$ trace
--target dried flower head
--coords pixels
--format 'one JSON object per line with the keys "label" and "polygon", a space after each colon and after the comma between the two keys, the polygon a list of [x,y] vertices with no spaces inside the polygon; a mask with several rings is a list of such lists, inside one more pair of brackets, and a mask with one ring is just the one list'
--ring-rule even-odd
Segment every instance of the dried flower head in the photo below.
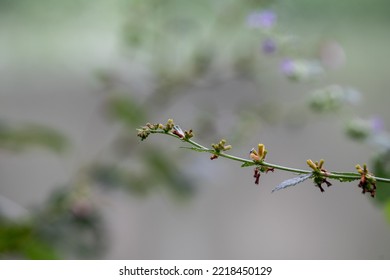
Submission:
{"label": "dried flower head", "polygon": [[250,157],[253,161],[258,162],[260,162],[264,160],[267,154],[267,150],[265,148],[264,144],[258,144],[258,148],[256,151],[253,147],[250,152]]}
{"label": "dried flower head", "polygon": [[359,164],[355,166],[358,172],[361,176],[361,178],[359,182],[358,187],[362,188],[362,192],[363,194],[367,192],[371,194],[371,197],[375,197],[376,191],[376,183],[375,179],[371,173],[369,173],[368,169],[365,163],[363,166],[363,169]]}
{"label": "dried flower head", "polygon": [[328,187],[332,185],[327,179],[326,177],[329,175],[326,169],[323,168],[324,160],[322,159],[318,162],[314,162],[310,159],[308,159],[307,162],[308,166],[313,169],[312,176],[313,174],[313,180],[315,184],[320,190],[322,192],[324,192],[324,190],[322,186],[322,184],[326,184],[327,186]]}

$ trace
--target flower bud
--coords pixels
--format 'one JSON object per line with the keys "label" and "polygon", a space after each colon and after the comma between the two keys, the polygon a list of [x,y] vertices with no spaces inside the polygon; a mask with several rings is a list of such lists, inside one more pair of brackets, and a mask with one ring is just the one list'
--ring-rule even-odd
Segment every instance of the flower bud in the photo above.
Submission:
{"label": "flower bud", "polygon": [[357,170],[359,174],[363,175],[364,173],[364,172],[360,165],[358,163],[355,167]]}
{"label": "flower bud", "polygon": [[172,133],[176,135],[180,138],[183,138],[184,137],[184,133],[181,128],[177,125],[175,125],[174,124]]}
{"label": "flower bud", "polygon": [[255,153],[253,154],[258,155],[257,151],[253,148],[252,148],[249,153],[250,154]]}
{"label": "flower bud", "polygon": [[171,131],[173,128],[175,124],[174,125],[173,119],[169,119],[167,122],[166,126],[165,124],[165,129],[163,129],[167,132]]}
{"label": "flower bud", "polygon": [[250,154],[250,158],[254,161],[260,161],[260,160],[259,156],[255,153],[251,152]]}
{"label": "flower bud", "polygon": [[307,162],[308,166],[311,167],[315,172],[317,169],[317,167],[311,159],[308,159]]}
{"label": "flower bud", "polygon": [[233,148],[232,147],[231,145],[227,145],[223,147],[225,148],[222,150],[227,151]]}
{"label": "flower bud", "polygon": [[188,139],[192,138],[194,135],[192,129],[188,131],[186,129],[184,132],[185,138]]}
{"label": "flower bud", "polygon": [[264,159],[265,155],[265,148],[264,144],[258,144],[258,154],[261,159]]}

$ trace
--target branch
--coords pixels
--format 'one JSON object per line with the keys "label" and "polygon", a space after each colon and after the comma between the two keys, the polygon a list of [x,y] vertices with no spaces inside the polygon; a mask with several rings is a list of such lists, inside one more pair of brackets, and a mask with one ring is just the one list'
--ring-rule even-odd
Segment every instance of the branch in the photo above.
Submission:
{"label": "branch", "polygon": [[288,187],[296,185],[310,178],[311,178],[320,191],[324,192],[322,185],[324,184],[328,187],[332,185],[327,179],[337,180],[341,182],[347,182],[360,180],[358,186],[362,189],[362,193],[369,192],[373,198],[376,192],[376,182],[390,183],[390,179],[377,177],[370,173],[364,163],[363,168],[359,165],[354,166],[358,172],[340,172],[328,171],[323,168],[324,162],[322,159],[318,162],[314,162],[308,158],[307,163],[311,170],[307,170],[288,167],[267,162],[265,159],[267,152],[263,144],[258,144],[257,150],[253,148],[249,154],[249,159],[235,156],[225,152],[232,148],[231,145],[226,145],[226,140],[222,139],[218,144],[213,144],[208,148],[192,140],[194,135],[192,130],[184,131],[170,119],[166,125],[160,124],[152,124],[148,123],[138,130],[137,136],[144,140],[151,134],[162,134],[171,136],[191,145],[184,148],[199,152],[206,152],[211,154],[211,160],[221,157],[242,163],[241,167],[246,167],[255,166],[254,172],[255,184],[259,184],[259,181],[261,173],[268,173],[269,171],[280,170],[297,174],[300,176],[284,181],[272,190],[274,191],[284,189]]}

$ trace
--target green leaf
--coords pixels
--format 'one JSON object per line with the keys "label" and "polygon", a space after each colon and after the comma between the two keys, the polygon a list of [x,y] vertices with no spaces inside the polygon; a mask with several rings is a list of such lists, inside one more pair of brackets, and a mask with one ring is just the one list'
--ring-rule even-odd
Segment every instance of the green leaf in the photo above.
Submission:
{"label": "green leaf", "polygon": [[201,148],[191,147],[180,147],[180,148],[192,150],[198,152],[208,152],[210,151]]}
{"label": "green leaf", "polygon": [[303,182],[308,179],[314,174],[311,173],[309,174],[304,174],[297,177],[292,178],[284,181],[281,183],[276,187],[272,190],[272,192],[287,188],[288,187],[294,186],[298,184]]}
{"label": "green leaf", "polygon": [[2,125],[0,128],[0,147],[9,150],[13,151],[18,152],[25,150],[32,147],[43,147],[51,150],[55,152],[62,152],[67,146],[67,141],[65,137],[61,134],[55,130],[50,128],[38,125],[32,124],[29,124],[14,128]]}
{"label": "green leaf", "polygon": [[59,259],[54,249],[37,234],[32,225],[24,224],[18,224],[7,222],[0,222],[0,255],[7,254],[15,255],[16,254],[22,257],[30,259],[38,259],[42,260],[53,259]]}
{"label": "green leaf", "polygon": [[129,97],[119,96],[115,96],[109,99],[109,112],[111,116],[115,119],[120,121],[133,128],[134,124],[138,124],[144,120],[144,113],[141,107],[133,100]]}
{"label": "green leaf", "polygon": [[[390,153],[388,152],[379,155],[373,159],[372,166],[373,164],[373,172],[375,176],[386,178],[390,178]],[[381,203],[387,203],[390,199],[390,188],[389,184],[381,182],[377,182],[377,188],[376,197],[375,201]]]}
{"label": "green leaf", "polygon": [[186,174],[185,170],[178,163],[174,161],[170,161],[169,155],[159,152],[152,152],[146,155],[145,156],[146,163],[149,169],[149,172],[153,178],[159,185],[163,185],[169,192],[177,198],[183,199],[191,197],[194,194],[195,188],[194,178],[193,178]]}
{"label": "green leaf", "polygon": [[150,190],[150,186],[149,182],[147,178],[143,178],[137,174],[133,174],[127,170],[117,165],[97,163],[89,168],[88,174],[91,180],[96,183],[103,188],[112,189],[119,188],[123,188],[129,191],[133,194],[142,196],[147,194]]}
{"label": "green leaf", "polygon": [[242,164],[241,167],[248,167],[256,165],[254,162],[246,162]]}

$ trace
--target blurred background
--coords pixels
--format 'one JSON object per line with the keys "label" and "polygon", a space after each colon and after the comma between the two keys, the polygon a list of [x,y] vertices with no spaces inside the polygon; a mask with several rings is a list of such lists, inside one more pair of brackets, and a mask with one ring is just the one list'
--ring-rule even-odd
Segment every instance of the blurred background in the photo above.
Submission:
{"label": "blurred background", "polygon": [[389,103],[388,52],[390,46],[389,19],[390,4],[384,0],[312,1],[220,0],[210,1],[94,0],[34,0],[0,0],[0,258],[7,259],[390,259],[390,185],[378,184],[377,198],[362,194],[356,182],[342,183],[336,181],[322,193],[309,181],[283,191],[270,194],[274,187],[295,174],[278,171],[261,176],[259,185],[254,185],[253,168],[240,168],[239,163],[223,159],[210,161],[208,155],[178,148],[184,144],[163,135],[153,135],[143,142],[136,138],[136,129],[147,123],[165,123],[170,117],[184,129],[194,129],[195,140],[208,147],[223,138],[233,145],[232,154],[246,158],[249,150],[263,142],[268,150],[267,161],[306,170],[306,159],[324,159],[327,170],[355,172],[355,164],[367,163],[371,171],[380,177],[390,177]]}

